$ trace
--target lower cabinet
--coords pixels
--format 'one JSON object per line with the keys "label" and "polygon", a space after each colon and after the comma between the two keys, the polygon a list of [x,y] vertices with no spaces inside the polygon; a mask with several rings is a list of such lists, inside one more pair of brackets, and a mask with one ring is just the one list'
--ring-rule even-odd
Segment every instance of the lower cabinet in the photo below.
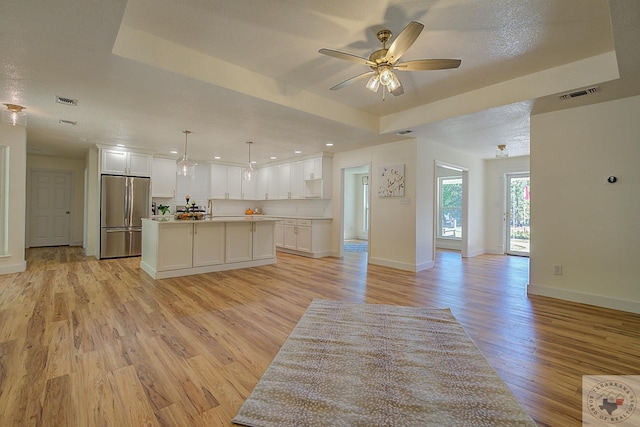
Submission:
{"label": "lower cabinet", "polygon": [[276,262],[274,230],[276,221],[203,221],[199,222],[183,221],[169,221],[165,222],[143,219],[143,235],[141,268],[154,278],[164,278],[272,264]]}
{"label": "lower cabinet", "polygon": [[318,220],[287,218],[283,222],[283,244],[277,248],[283,251],[316,258],[330,255],[330,242],[329,238],[330,234],[331,220]]}
{"label": "lower cabinet", "polygon": [[205,222],[200,223],[193,223],[193,267],[222,264],[225,262],[225,242],[226,230],[225,223]]}
{"label": "lower cabinet", "polygon": [[276,248],[279,248],[284,246],[284,219],[278,219],[277,221],[276,219],[275,230],[275,244]]}
{"label": "lower cabinet", "polygon": [[225,263],[231,263],[267,259],[275,256],[274,222],[259,222],[229,222],[226,226],[227,234]]}

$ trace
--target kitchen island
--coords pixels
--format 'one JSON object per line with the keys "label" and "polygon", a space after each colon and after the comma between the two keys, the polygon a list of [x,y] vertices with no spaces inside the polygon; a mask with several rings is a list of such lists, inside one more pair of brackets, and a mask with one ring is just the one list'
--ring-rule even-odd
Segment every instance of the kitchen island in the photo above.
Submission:
{"label": "kitchen island", "polygon": [[142,247],[141,268],[155,279],[175,277],[227,270],[252,267],[277,263],[274,232],[276,219],[259,216],[231,217],[216,217],[197,220],[176,220],[172,217],[148,218],[142,220]]}

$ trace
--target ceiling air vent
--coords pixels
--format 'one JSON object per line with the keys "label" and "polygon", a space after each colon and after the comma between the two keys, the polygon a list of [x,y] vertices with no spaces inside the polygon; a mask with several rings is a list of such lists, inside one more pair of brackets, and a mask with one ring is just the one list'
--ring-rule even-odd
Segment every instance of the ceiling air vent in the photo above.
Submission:
{"label": "ceiling air vent", "polygon": [[64,119],[60,119],[59,122],[61,124],[65,124],[75,126],[77,123],[77,121],[66,120]]}
{"label": "ceiling air vent", "polygon": [[560,99],[565,100],[573,98],[582,96],[596,93],[600,90],[598,86],[594,86],[589,88],[583,89],[573,92],[564,94],[559,96]]}
{"label": "ceiling air vent", "polygon": [[78,100],[59,96],[56,95],[56,102],[62,104],[70,106],[77,106]]}

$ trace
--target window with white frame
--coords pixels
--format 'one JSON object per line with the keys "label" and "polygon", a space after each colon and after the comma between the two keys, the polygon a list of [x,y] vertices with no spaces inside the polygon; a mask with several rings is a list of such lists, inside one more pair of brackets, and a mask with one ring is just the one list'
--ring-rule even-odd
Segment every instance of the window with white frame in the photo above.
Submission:
{"label": "window with white frame", "polygon": [[460,240],[462,236],[462,177],[438,177],[438,238],[456,239]]}

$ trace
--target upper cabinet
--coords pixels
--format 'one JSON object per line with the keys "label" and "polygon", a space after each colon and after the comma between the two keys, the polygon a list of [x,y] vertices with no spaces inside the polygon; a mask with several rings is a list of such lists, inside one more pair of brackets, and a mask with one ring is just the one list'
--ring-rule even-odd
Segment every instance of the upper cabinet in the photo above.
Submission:
{"label": "upper cabinet", "polygon": [[101,149],[101,174],[128,175],[150,177],[152,170],[152,156],[148,154],[125,151],[121,150]]}
{"label": "upper cabinet", "polygon": [[242,169],[238,166],[231,166],[215,164],[211,164],[210,185],[210,199],[243,200],[242,187]]}
{"label": "upper cabinet", "polygon": [[324,156],[305,160],[304,161],[303,168],[304,182],[304,186],[303,190],[304,194],[304,198],[312,198],[331,199],[331,185],[332,163],[331,157]]}
{"label": "upper cabinet", "polygon": [[176,183],[177,176],[176,173],[176,161],[171,159],[159,158],[153,158],[152,167],[151,183],[152,187],[152,197],[165,198],[171,198],[175,197]]}

